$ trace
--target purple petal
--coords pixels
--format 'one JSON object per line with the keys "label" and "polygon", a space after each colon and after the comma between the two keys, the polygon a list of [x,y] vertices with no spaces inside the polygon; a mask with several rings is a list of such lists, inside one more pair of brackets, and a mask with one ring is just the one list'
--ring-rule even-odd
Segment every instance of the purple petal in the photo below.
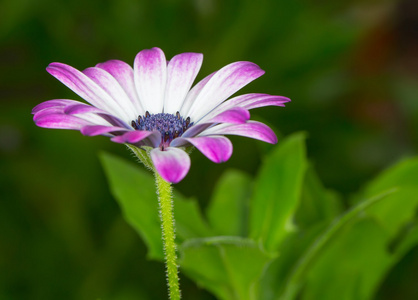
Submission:
{"label": "purple petal", "polygon": [[[79,125],[83,126],[86,125],[103,125],[107,126],[112,125],[116,125],[118,126],[122,124],[118,120],[111,116],[104,115],[91,113],[88,113],[76,115],[66,114],[65,111],[68,107],[62,106],[56,106],[52,107],[46,108],[35,113],[33,119],[36,125],[44,127],[46,126],[54,128],[80,129]],[[70,122],[69,125],[65,125],[65,122]],[[124,127],[123,123],[121,127]],[[88,107],[95,108],[90,106]]]}
{"label": "purple petal", "polygon": [[183,179],[187,174],[190,168],[191,161],[189,155],[184,151],[178,148],[172,147],[167,147],[163,151],[158,148],[151,150],[150,155],[156,170],[161,176],[165,180],[172,183],[177,183]]}
{"label": "purple petal", "polygon": [[65,99],[55,99],[53,100],[49,100],[41,103],[36,106],[32,109],[32,114],[34,114],[42,110],[47,109],[53,107],[64,107],[71,104],[83,104],[83,103],[78,101]]}
{"label": "purple petal", "polygon": [[52,107],[51,107],[40,110],[34,114],[33,119],[35,121],[46,116],[55,114],[58,115],[64,115],[64,111],[65,107],[61,106],[54,106]]}
{"label": "purple petal", "polygon": [[246,85],[250,82],[264,74],[264,71],[259,68],[256,64],[249,62],[235,62],[224,67],[217,72],[215,74],[207,83],[196,98],[190,110],[189,115],[194,120],[198,120],[204,116],[234,93]]}
{"label": "purple petal", "polygon": [[184,100],[200,69],[203,59],[203,55],[199,53],[183,53],[173,57],[169,62],[167,68],[167,84],[165,92],[164,108],[164,112],[174,114],[180,110]]}
{"label": "purple petal", "polygon": [[200,121],[198,122],[199,124],[204,123],[229,123],[240,124],[244,123],[248,120],[250,119],[250,114],[248,110],[240,107],[233,107],[218,114],[213,117],[208,119],[204,118]]}
{"label": "purple petal", "polygon": [[102,135],[108,133],[118,131],[122,132],[128,130],[125,128],[113,126],[95,125],[88,125],[86,126],[85,126],[80,130],[83,135],[90,136]]}
{"label": "purple petal", "polygon": [[[190,128],[186,130],[187,131],[183,133],[182,137],[193,137],[197,135],[213,125],[214,124],[208,123],[201,123],[203,124],[198,124],[194,125]],[[173,141],[174,142],[176,139]]]}
{"label": "purple petal", "polygon": [[124,116],[126,116],[126,120],[131,120],[136,119],[140,112],[136,111],[131,101],[117,80],[110,74],[104,70],[100,68],[95,67],[91,67],[84,70],[83,73],[91,79],[107,93],[124,113]]}
{"label": "purple petal", "polygon": [[84,99],[93,105],[121,118],[121,119],[125,119],[128,117],[125,112],[111,96],[86,75],[74,68],[68,65],[60,63],[51,63],[47,68],[48,72]]}
{"label": "purple petal", "polygon": [[77,117],[63,114],[59,114],[49,113],[51,114],[46,114],[37,117],[34,121],[37,126],[45,128],[66,129],[79,130],[84,126],[92,124],[87,121]]}
{"label": "purple petal", "polygon": [[158,48],[153,48],[151,49],[143,50],[137,54],[134,63],[134,78],[137,91],[142,107],[151,113],[161,113],[163,110],[163,105],[167,74],[167,62],[164,54],[162,50]]}
{"label": "purple petal", "polygon": [[219,163],[227,161],[231,157],[233,150],[232,144],[228,138],[221,136],[211,136],[209,137],[205,136],[200,137],[186,138],[178,138],[185,140],[194,146],[208,158],[215,163]]}
{"label": "purple petal", "polygon": [[69,105],[68,105],[65,107],[63,112],[66,114],[73,115],[78,114],[93,113],[97,113],[108,114],[108,113],[96,107],[86,104],[79,102],[81,103],[77,103]]}
{"label": "purple petal", "polygon": [[[47,101],[40,104],[33,109],[34,119],[47,114],[56,114],[77,115],[82,118],[88,118],[95,117],[92,114],[96,115],[95,118],[99,117],[113,124],[115,123],[124,127],[130,127],[115,116],[109,115],[109,113],[96,107],[80,102],[72,100],[57,99],[55,100]],[[83,117],[82,114],[89,114],[89,116]]]}
{"label": "purple petal", "polygon": [[214,135],[236,135],[248,137],[264,141],[273,144],[277,143],[277,138],[273,130],[266,125],[262,123],[255,121],[249,121],[244,124],[232,124],[234,125],[226,124],[222,124],[214,126],[206,130],[201,133],[202,136]]}
{"label": "purple petal", "polygon": [[266,106],[284,106],[284,103],[289,102],[291,99],[284,97],[280,96],[276,96],[265,94],[245,94],[233,98],[223,102],[200,120],[195,123],[202,123],[211,122],[212,118],[222,113],[238,107],[248,110],[255,108]]}
{"label": "purple petal", "polygon": [[96,124],[97,122],[97,117],[104,120],[99,122],[101,125],[103,122],[110,124],[114,126],[132,129],[130,125],[116,117],[98,108],[82,103],[76,103],[65,107],[63,111],[64,114],[73,115],[77,115],[82,118],[87,119],[92,118],[96,118]]}
{"label": "purple petal", "polygon": [[100,68],[106,71],[113,76],[124,90],[128,96],[132,103],[135,108],[135,111],[140,112],[144,114],[145,112],[140,103],[136,90],[134,80],[134,73],[132,67],[128,64],[122,61],[118,60],[110,60],[103,63],[97,64],[96,67]]}
{"label": "purple petal", "polygon": [[[292,101],[287,97],[265,94],[247,94],[245,95],[237,96],[225,102],[225,106],[226,105],[239,106],[248,109],[248,110],[260,107],[269,106],[280,106],[285,107],[284,103]],[[224,105],[223,102],[221,106]]]}
{"label": "purple petal", "polygon": [[111,140],[114,142],[121,143],[127,143],[134,144],[152,135],[159,135],[160,139],[161,139],[160,133],[157,131],[147,131],[133,130],[125,133],[121,135],[113,137]]}
{"label": "purple petal", "polygon": [[240,107],[244,108],[248,110],[260,107],[269,106],[284,106],[284,103],[289,102],[291,99],[281,96],[277,96],[266,94],[258,94],[255,93],[251,94],[247,94],[238,96],[233,98],[226,101],[221,104],[206,116],[203,118],[206,119],[210,117],[223,111],[228,110],[233,107]]}

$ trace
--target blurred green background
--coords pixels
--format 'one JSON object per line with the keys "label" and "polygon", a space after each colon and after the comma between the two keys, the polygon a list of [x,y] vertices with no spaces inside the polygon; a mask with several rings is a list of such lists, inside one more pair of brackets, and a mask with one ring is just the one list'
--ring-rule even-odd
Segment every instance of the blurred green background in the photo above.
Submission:
{"label": "blurred green background", "polygon": [[[198,80],[232,61],[252,60],[267,72],[240,92],[259,92],[289,96],[293,101],[284,108],[262,108],[252,112],[252,118],[265,121],[281,136],[300,130],[308,132],[308,153],[325,185],[341,193],[347,207],[353,194],[369,179],[380,171],[404,157],[417,154],[418,142],[418,2],[411,0],[350,1],[268,0],[253,1],[189,0],[136,1],[132,0],[53,0],[0,0],[0,171],[0,299],[165,299],[166,291],[163,265],[146,259],[145,245],[122,218],[119,207],[111,197],[97,154],[103,150],[134,160],[122,145],[112,143],[105,137],[84,137],[78,132],[37,128],[32,122],[31,109],[40,102],[56,98],[80,99],[44,70],[50,62],[62,62],[83,69],[109,59],[120,59],[132,64],[135,55],[142,49],[157,46],[164,50],[168,59],[178,53],[190,51],[204,53],[205,58]],[[272,147],[258,141],[232,136],[235,151],[229,162],[219,165],[213,164],[197,151],[193,153],[190,174],[176,187],[187,196],[196,196],[204,208],[217,178],[226,168],[237,168],[254,175],[263,156]],[[378,293],[377,299],[417,299],[418,249],[414,248],[388,275]],[[184,299],[215,299],[182,276]]]}

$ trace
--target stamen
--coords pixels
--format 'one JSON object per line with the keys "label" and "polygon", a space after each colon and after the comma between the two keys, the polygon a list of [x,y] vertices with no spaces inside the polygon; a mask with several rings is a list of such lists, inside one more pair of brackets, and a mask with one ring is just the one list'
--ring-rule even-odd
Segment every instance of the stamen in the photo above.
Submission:
{"label": "stamen", "polygon": [[180,131],[176,130],[175,129],[173,138],[177,138],[179,136],[179,132]]}
{"label": "stamen", "polygon": [[167,130],[164,134],[163,140],[165,141],[163,142],[167,142],[170,136],[169,132]]}
{"label": "stamen", "polygon": [[191,122],[190,117],[184,119],[177,110],[176,115],[172,114],[164,113],[150,114],[149,111],[146,111],[144,116],[138,116],[137,120],[133,120],[130,125],[136,130],[140,130],[151,131],[158,130],[161,134],[161,142],[160,146],[162,150],[170,145],[171,141],[176,138],[181,136],[185,131],[193,125]]}

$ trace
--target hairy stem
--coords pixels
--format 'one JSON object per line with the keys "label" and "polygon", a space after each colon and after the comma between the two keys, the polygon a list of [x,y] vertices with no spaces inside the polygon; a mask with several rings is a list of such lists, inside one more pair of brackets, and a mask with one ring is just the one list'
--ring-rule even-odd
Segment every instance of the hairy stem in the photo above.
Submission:
{"label": "hairy stem", "polygon": [[174,228],[175,224],[173,212],[172,191],[171,184],[167,182],[155,171],[155,174],[160,211],[160,216],[162,224],[162,234],[164,250],[167,278],[170,300],[178,300],[181,298],[179,286],[178,268],[177,261],[175,238],[175,230]]}

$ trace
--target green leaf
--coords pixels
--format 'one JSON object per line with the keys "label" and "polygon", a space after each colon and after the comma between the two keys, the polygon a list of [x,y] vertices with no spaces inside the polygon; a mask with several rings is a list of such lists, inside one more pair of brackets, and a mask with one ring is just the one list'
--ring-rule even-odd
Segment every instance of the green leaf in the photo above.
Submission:
{"label": "green leaf", "polygon": [[282,294],[287,284],[286,280],[300,258],[313,242],[324,230],[326,224],[322,223],[311,226],[303,230],[299,230],[287,236],[280,245],[278,249],[279,256],[274,260],[272,262],[266,270],[261,279],[259,299],[268,300],[276,300],[278,295]]}
{"label": "green leaf", "polygon": [[364,193],[364,197],[369,197],[386,189],[395,188],[399,189],[399,195],[392,195],[393,198],[391,206],[377,206],[370,213],[379,221],[381,225],[385,227],[388,232],[392,234],[396,233],[400,225],[405,224],[406,220],[411,220],[415,216],[418,200],[418,158],[405,160],[386,170],[366,187]]}
{"label": "green leaf", "polygon": [[[125,219],[138,233],[144,241],[148,248],[148,258],[161,260],[164,258],[161,234],[161,224],[158,211],[158,201],[155,188],[154,178],[151,173],[139,165],[129,162],[110,154],[102,153],[100,157],[107,176],[112,194],[118,202],[122,210]],[[188,238],[203,237],[212,235],[211,231],[206,223],[203,219],[196,201],[192,200],[186,200],[181,194],[174,190],[173,193],[174,209],[177,237],[180,242]]]}
{"label": "green leaf", "polygon": [[295,222],[298,227],[308,228],[318,223],[328,223],[340,214],[343,210],[341,201],[335,193],[327,190],[323,187],[312,166],[311,165],[306,173],[304,180],[301,200],[295,216]]}
{"label": "green leaf", "polygon": [[311,165],[310,165],[304,177],[303,188],[300,202],[294,217],[296,227],[295,232],[286,236],[286,237],[280,245],[278,249],[279,257],[272,262],[262,278],[259,298],[264,300],[275,299],[274,296],[283,292],[287,277],[298,260],[309,246],[323,231],[342,211],[342,205],[340,200],[335,193],[329,191],[324,188]]}
{"label": "green leaf", "polygon": [[211,230],[206,222],[203,218],[198,204],[195,199],[186,199],[180,194],[174,190],[174,210],[176,233],[180,242],[190,238],[208,237],[214,235],[212,230]]}
{"label": "green leaf", "polygon": [[398,163],[392,167],[386,170],[375,179],[369,183],[365,189],[364,195],[367,196],[371,195],[375,195],[379,193],[384,190],[391,188],[400,187],[418,187],[418,157],[406,159]]}
{"label": "green leaf", "polygon": [[301,133],[290,136],[284,140],[265,160],[257,177],[251,202],[250,219],[250,236],[257,241],[261,242],[267,251],[276,251],[280,243],[292,229],[292,218],[298,206],[304,176],[307,165],[305,154],[305,148],[304,143],[305,135]]}
{"label": "green leaf", "polygon": [[230,300],[257,300],[257,295],[258,281],[265,267],[272,258],[265,253],[251,240],[238,237],[213,237],[211,238],[195,239],[189,240],[182,245],[180,249],[181,253],[180,263],[182,271],[195,281],[201,286],[214,293],[219,299]]}
{"label": "green leaf", "polygon": [[373,292],[373,288],[379,282],[380,278],[385,272],[387,267],[390,263],[390,256],[386,248],[388,240],[390,237],[376,221],[368,217],[357,216],[353,221],[353,223],[348,225],[340,232],[338,237],[328,245],[317,259],[314,265],[308,273],[301,299],[317,299],[332,300],[336,299],[347,300],[362,300],[371,299]]}
{"label": "green leaf", "polygon": [[[360,299],[370,299],[374,294],[383,278],[388,271],[410,248],[418,243],[418,237],[416,227],[416,214],[418,203],[418,187],[415,182],[418,177],[418,159],[412,159],[403,162],[389,169],[370,183],[365,189],[362,198],[381,193],[380,197],[376,196],[369,200],[361,202],[333,224],[312,244],[294,267],[286,283],[286,289],[280,299],[294,299],[301,287],[303,287],[300,299]],[[383,192],[390,190],[394,192]]]}
{"label": "green leaf", "polygon": [[108,180],[112,194],[118,202],[122,210],[124,218],[138,233],[148,247],[148,257],[154,259],[163,259],[163,246],[161,236],[161,230],[160,221],[158,213],[158,204],[153,176],[138,167],[133,165],[118,157],[105,153],[101,153],[100,158]]}
{"label": "green leaf", "polygon": [[227,170],[221,177],[217,183],[212,197],[207,210],[207,216],[210,225],[217,235],[230,235],[245,236],[247,232],[249,198],[250,198],[252,190],[252,185],[251,178],[245,173],[235,170]]}
{"label": "green leaf", "polygon": [[[380,238],[378,229],[374,226],[367,228],[368,224],[363,226],[365,237],[359,238],[360,230],[350,231],[357,222],[363,222],[365,213],[369,209],[385,200],[396,191],[392,190],[362,202],[342,216],[328,227],[307,249],[294,266],[288,277],[285,286],[286,287],[280,298],[288,300],[295,298],[304,283],[307,285],[305,289],[307,297],[301,299],[317,299],[311,297],[313,289],[321,294],[315,295],[321,299],[343,299],[341,295],[351,295],[349,289],[353,288],[358,290],[357,281],[350,282],[351,276],[359,278],[359,273],[364,272],[364,266],[368,266],[366,252],[360,251],[363,247],[367,248],[369,246],[375,249],[375,245],[371,245],[366,241],[371,229],[376,236],[375,243]],[[354,234],[358,240],[352,244],[350,248],[345,249],[338,246],[343,245],[347,246],[346,240],[353,241],[351,235]],[[346,280],[350,283],[356,284],[354,287],[347,284],[342,287],[340,283],[346,282]],[[329,268],[325,270],[330,273],[329,274],[324,271],[323,263]],[[358,264],[357,258],[362,259],[360,267]],[[351,262],[348,265],[344,263],[345,259]],[[338,253],[334,254],[334,244]],[[350,269],[346,273],[345,266]],[[335,285],[338,289],[330,288]],[[341,277],[340,276],[349,276],[350,278]],[[324,276],[328,280],[322,280]],[[354,299],[364,299],[362,298],[351,298]],[[323,284],[327,284],[326,289]],[[321,286],[322,290],[317,286]],[[311,284],[312,281],[316,282]]]}

